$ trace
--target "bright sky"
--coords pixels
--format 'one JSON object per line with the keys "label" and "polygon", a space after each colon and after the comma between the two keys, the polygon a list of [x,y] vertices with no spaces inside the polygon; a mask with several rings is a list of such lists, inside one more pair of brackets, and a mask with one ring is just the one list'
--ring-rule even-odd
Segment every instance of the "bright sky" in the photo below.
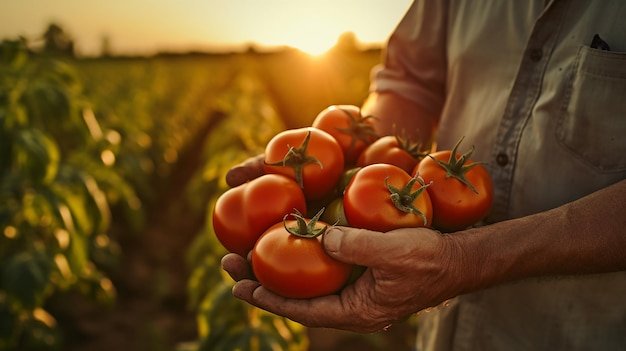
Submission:
{"label": "bright sky", "polygon": [[150,53],[157,50],[200,49],[229,46],[253,42],[264,46],[289,45],[308,51],[319,52],[332,46],[342,32],[351,31],[364,43],[383,43],[411,4],[410,0],[178,0],[3,0],[0,6],[0,39],[22,36],[34,39],[41,35],[50,23],[54,21],[73,37],[78,53],[89,55],[99,54],[103,37],[108,36],[113,51],[129,54],[136,53]]}

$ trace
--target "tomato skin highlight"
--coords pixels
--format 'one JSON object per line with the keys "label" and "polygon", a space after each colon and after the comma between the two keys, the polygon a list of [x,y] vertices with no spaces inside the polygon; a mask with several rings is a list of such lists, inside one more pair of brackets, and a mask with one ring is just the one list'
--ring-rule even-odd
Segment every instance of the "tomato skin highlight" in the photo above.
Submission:
{"label": "tomato skin highlight", "polygon": [[213,228],[216,236],[220,242],[229,252],[233,252],[246,257],[249,251],[253,249],[256,242],[267,228],[282,220],[284,216],[292,212],[294,208],[305,213],[307,207],[305,197],[301,189],[295,181],[282,175],[267,174],[253,180],[226,191],[218,198],[213,209],[212,216]]}
{"label": "tomato skin highlight", "polygon": [[[407,213],[398,209],[391,200],[391,194],[385,182],[397,188],[402,188],[413,178],[402,169],[396,166],[388,164],[373,164],[362,168],[353,177],[344,194],[344,210],[347,221],[353,227],[385,232],[395,229],[409,227],[430,227],[433,216],[433,210],[428,192],[424,190],[412,203],[426,218],[425,224],[423,217],[414,213]],[[415,191],[422,186],[416,181],[411,190]]]}
{"label": "tomato skin highlight", "polygon": [[[492,180],[486,168],[481,164],[477,165],[468,171],[465,176],[474,187],[478,193],[473,192],[469,187],[457,179],[450,177],[446,178],[446,170],[429,157],[420,162],[414,170],[413,175],[417,173],[427,182],[434,182],[427,189],[433,205],[433,227],[445,232],[451,232],[464,229],[478,222],[488,214],[493,203],[494,190]],[[430,154],[433,158],[446,162],[450,159],[451,150],[443,150]],[[473,164],[473,160],[466,160],[465,165]],[[457,152],[456,158],[460,157]]]}
{"label": "tomato skin highlight", "polygon": [[408,174],[410,174],[418,163],[419,159],[413,156],[400,145],[397,138],[394,136],[388,135],[380,138],[367,147],[360,155],[357,161],[356,165],[362,167],[378,163],[382,163],[391,164],[401,168]]}
{"label": "tomato skin highlight", "polygon": [[[316,117],[312,123],[312,127],[323,130],[333,136],[337,141],[343,150],[345,163],[350,165],[354,164],[360,154],[366,147],[377,139],[375,135],[373,124],[371,119],[362,119],[359,107],[352,105],[332,105],[320,112]],[[357,128],[351,131],[351,127]],[[356,125],[352,122],[356,120]],[[352,119],[347,114],[351,115]]]}
{"label": "tomato skin highlight", "polygon": [[[324,250],[322,243],[322,236],[311,238],[302,238],[291,234],[285,230],[284,224],[280,222],[271,227],[259,238],[252,252],[252,266],[256,277],[261,284],[272,292],[287,298],[305,299],[323,296],[335,293],[343,287],[350,277],[352,270],[352,265],[337,261],[329,256]],[[292,226],[296,225],[294,220],[287,220],[285,225]],[[317,226],[329,225],[318,220]]]}
{"label": "tomato skin highlight", "polygon": [[292,147],[296,148],[302,145],[308,134],[310,133],[310,138],[306,152],[306,155],[317,159],[320,164],[314,163],[309,163],[303,166],[302,173],[302,188],[307,199],[315,200],[327,196],[335,187],[343,171],[344,163],[344,157],[341,147],[331,135],[319,129],[310,127],[305,127],[283,131],[277,134],[266,144],[264,169],[265,173],[281,174],[296,180],[296,173],[292,167],[280,165],[287,155]]}

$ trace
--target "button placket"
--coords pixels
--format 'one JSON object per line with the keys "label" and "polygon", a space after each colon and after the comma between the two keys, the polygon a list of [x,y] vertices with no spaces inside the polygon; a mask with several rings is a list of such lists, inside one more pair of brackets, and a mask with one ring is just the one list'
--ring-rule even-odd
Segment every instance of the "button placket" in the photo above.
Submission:
{"label": "button placket", "polygon": [[505,153],[499,153],[496,157],[496,162],[499,166],[503,167],[507,165],[509,160],[508,157]]}
{"label": "button placket", "polygon": [[508,218],[509,206],[517,153],[524,127],[531,116],[533,107],[540,93],[543,79],[543,72],[549,60],[549,55],[556,42],[562,19],[566,10],[568,2],[562,1],[551,2],[549,7],[537,21],[528,41],[527,47],[512,90],[501,122],[498,128],[494,152],[495,166],[490,167],[493,174],[494,182],[497,186],[494,199],[494,204],[489,221],[496,221]]}

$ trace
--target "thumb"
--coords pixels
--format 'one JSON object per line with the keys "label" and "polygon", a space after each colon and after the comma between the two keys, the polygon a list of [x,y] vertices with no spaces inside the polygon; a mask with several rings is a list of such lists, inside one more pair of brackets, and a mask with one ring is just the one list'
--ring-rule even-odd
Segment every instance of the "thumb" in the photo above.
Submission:
{"label": "thumb", "polygon": [[391,244],[384,233],[363,229],[347,227],[330,227],[323,237],[323,244],[326,251],[330,256],[339,261],[346,263],[367,266],[374,266],[383,262],[381,253],[385,251],[383,248]]}

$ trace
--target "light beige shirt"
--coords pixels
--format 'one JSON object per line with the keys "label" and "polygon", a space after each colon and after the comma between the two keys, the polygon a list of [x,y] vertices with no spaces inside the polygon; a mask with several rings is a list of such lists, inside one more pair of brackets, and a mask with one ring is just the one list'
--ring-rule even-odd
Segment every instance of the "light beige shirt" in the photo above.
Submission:
{"label": "light beige shirt", "polygon": [[[495,203],[486,223],[523,216],[559,206],[626,178],[626,1],[558,0],[468,0],[426,1],[414,3],[389,39],[383,68],[374,72],[373,91],[390,90],[418,103],[440,117],[437,138],[439,148],[450,148],[464,135],[461,151],[476,147],[473,159],[486,162],[495,184]],[[456,298],[448,305],[420,315],[418,347],[422,350],[626,350],[626,272],[612,274],[523,281]],[[610,46],[610,51],[589,47],[596,33]]]}

